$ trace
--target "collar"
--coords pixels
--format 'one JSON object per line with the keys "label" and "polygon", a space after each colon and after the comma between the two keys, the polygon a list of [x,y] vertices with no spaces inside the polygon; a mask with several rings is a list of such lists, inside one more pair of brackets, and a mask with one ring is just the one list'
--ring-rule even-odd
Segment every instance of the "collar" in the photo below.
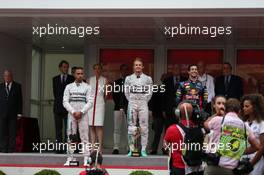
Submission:
{"label": "collar", "polygon": [[[9,86],[10,88],[12,84],[12,80],[9,84]],[[7,82],[5,82],[5,86],[7,86]]]}
{"label": "collar", "polygon": [[227,115],[225,116],[238,117],[238,114],[234,112],[229,112],[225,114]]}
{"label": "collar", "polygon": [[196,83],[200,80],[197,79],[196,81],[193,81],[190,79],[187,80],[191,83]]}
{"label": "collar", "polygon": [[254,120],[252,121],[246,121],[246,122],[250,127],[254,122],[255,124]]}
{"label": "collar", "polygon": [[207,75],[205,72],[203,75],[199,76],[200,79],[205,79]]}
{"label": "collar", "polygon": [[135,77],[137,78],[139,75],[139,78],[141,78],[143,74],[143,72],[142,72],[138,75],[135,73],[134,74]]}
{"label": "collar", "polygon": [[76,86],[78,86],[82,85],[83,81],[82,81],[79,83],[78,84],[75,80],[74,82]]}

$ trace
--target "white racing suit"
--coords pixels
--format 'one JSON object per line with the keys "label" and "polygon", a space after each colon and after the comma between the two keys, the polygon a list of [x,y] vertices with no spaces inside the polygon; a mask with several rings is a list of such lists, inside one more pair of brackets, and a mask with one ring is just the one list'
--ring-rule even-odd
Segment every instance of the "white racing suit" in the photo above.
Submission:
{"label": "white racing suit", "polygon": [[137,119],[139,122],[141,141],[142,151],[145,151],[147,145],[148,139],[148,120],[149,116],[148,109],[148,102],[150,99],[152,95],[152,87],[153,83],[152,78],[142,73],[139,77],[135,74],[126,77],[125,83],[124,88],[125,86],[125,95],[128,101],[127,123],[128,125],[128,143],[131,151],[135,150],[134,149],[135,137],[137,130]]}
{"label": "white racing suit", "polygon": [[[89,142],[88,131],[89,133],[88,126],[88,118],[87,111],[92,107],[93,99],[93,98],[90,85],[89,85],[85,83],[84,82],[80,83],[73,82],[73,83],[67,85],[64,92],[63,101],[63,105],[66,109],[68,112],[68,120],[67,129],[68,141],[69,139],[70,134],[75,134],[77,133],[77,129],[78,127],[82,146],[82,151],[84,155],[85,159],[86,158],[90,156],[89,145],[88,147]],[[82,115],[83,114],[81,119],[77,120],[73,117],[73,112],[82,112]],[[67,149],[68,159],[71,155],[72,156],[71,150]]]}

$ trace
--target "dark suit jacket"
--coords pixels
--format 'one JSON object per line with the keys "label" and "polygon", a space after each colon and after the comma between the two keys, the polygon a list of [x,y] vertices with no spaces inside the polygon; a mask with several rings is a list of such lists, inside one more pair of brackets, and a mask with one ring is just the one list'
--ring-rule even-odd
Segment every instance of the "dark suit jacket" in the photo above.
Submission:
{"label": "dark suit jacket", "polygon": [[7,117],[12,118],[16,118],[17,116],[17,114],[22,114],[22,93],[21,86],[20,84],[13,81],[10,90],[9,95],[7,95],[5,83],[1,83],[0,86],[0,118],[5,118]]}
{"label": "dark suit jacket", "polygon": [[[128,103],[128,102],[123,91],[118,92],[114,92],[113,90],[112,96],[113,94],[113,98],[115,105],[114,110],[120,110],[121,108],[125,110],[126,111]],[[119,78],[121,79],[119,79],[115,81],[114,80],[115,85],[121,86],[120,87],[121,89],[124,84],[125,79]]]}
{"label": "dark suit jacket", "polygon": [[216,78],[215,87],[215,95],[222,95],[226,96],[227,100],[229,98],[235,98],[239,100],[240,100],[243,95],[243,85],[242,78],[238,76],[234,75],[231,75],[230,81],[228,87],[226,91],[225,88],[225,76],[221,76]]}
{"label": "dark suit jacket", "polygon": [[74,82],[75,79],[74,78],[72,75],[67,75],[66,83],[63,84],[61,81],[61,75],[56,75],[58,76],[53,77],[53,87],[54,103],[54,107],[53,109],[55,114],[59,114],[66,115],[68,113],[66,109],[63,106],[63,96],[66,85],[70,84],[70,83]]}
{"label": "dark suit jacket", "polygon": [[148,103],[149,110],[152,111],[153,117],[157,118],[161,118],[164,116],[162,115],[163,109],[161,103],[163,99],[162,100],[163,96],[163,93],[161,92],[161,88],[159,87],[158,91],[153,92],[152,96],[149,102]]}
{"label": "dark suit jacket", "polygon": [[[164,80],[165,90],[164,94],[163,95],[163,102],[162,100],[163,107],[163,111],[167,112],[166,113],[166,116],[170,117],[174,116],[174,111],[173,111],[176,106],[176,100],[175,102],[176,96],[176,92],[179,86],[179,84],[178,82],[175,86],[174,84],[174,80],[173,76],[171,76]],[[188,79],[180,75],[180,82],[182,82],[187,80]]]}

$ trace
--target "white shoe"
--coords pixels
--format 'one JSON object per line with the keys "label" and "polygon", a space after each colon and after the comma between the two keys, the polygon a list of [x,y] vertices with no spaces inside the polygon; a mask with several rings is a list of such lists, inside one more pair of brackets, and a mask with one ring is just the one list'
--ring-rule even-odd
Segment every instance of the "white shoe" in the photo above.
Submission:
{"label": "white shoe", "polygon": [[84,160],[83,166],[89,166],[91,162],[91,158],[87,156],[86,157],[85,155]]}
{"label": "white shoe", "polygon": [[74,159],[70,157],[68,157],[65,164],[63,165],[66,166],[70,166],[70,161],[73,161]]}

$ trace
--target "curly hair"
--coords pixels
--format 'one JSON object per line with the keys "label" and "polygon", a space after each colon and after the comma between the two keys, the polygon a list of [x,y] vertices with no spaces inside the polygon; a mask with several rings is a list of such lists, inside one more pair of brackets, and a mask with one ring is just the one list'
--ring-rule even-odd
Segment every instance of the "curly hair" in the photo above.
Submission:
{"label": "curly hair", "polygon": [[[264,97],[260,94],[247,94],[249,95],[245,95],[242,97],[241,104],[242,107],[243,109],[243,105],[246,100],[251,102],[249,103],[251,103],[253,107],[253,111],[255,119],[259,122],[262,120],[264,120]],[[243,110],[241,110],[241,113],[244,120],[246,120],[246,115],[245,115]]]}

